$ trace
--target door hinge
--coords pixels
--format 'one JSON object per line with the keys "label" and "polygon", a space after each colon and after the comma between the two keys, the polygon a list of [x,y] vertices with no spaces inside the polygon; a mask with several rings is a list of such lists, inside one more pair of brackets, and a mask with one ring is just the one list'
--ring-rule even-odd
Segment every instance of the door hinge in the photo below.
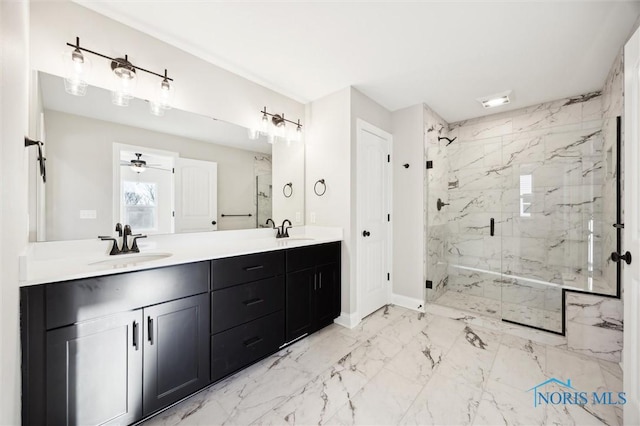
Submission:
{"label": "door hinge", "polygon": [[387,281],[390,281],[390,273],[387,273]]}
{"label": "door hinge", "polygon": [[426,280],[426,288],[428,289],[432,289],[432,281],[430,280]]}
{"label": "door hinge", "polygon": [[175,211],[172,211],[172,217],[175,217]]}
{"label": "door hinge", "polygon": [[432,169],[433,167],[433,161],[429,160],[430,161],[426,161],[426,169]]}
{"label": "door hinge", "polygon": [[387,215],[388,222],[390,222],[390,214]]}
{"label": "door hinge", "polygon": [[387,157],[388,163],[390,163],[390,154],[388,154]]}
{"label": "door hinge", "polygon": [[172,168],[172,173],[175,174],[175,168]]}

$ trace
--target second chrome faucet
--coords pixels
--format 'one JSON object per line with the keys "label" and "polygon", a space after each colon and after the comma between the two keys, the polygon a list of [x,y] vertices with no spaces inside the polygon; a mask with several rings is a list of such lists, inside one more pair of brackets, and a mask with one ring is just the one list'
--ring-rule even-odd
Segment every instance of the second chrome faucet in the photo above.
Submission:
{"label": "second chrome faucet", "polygon": [[[118,245],[118,239],[110,236],[99,236],[100,239],[104,241],[113,241],[113,244],[109,254],[111,255],[115,255],[131,253],[139,253],[140,251],[137,243],[137,239],[146,238],[146,235],[138,234],[133,234],[130,225],[125,225],[123,228],[121,223],[116,223],[115,230],[122,239],[122,244],[121,249]],[[131,248],[128,241],[128,237],[132,238]]]}

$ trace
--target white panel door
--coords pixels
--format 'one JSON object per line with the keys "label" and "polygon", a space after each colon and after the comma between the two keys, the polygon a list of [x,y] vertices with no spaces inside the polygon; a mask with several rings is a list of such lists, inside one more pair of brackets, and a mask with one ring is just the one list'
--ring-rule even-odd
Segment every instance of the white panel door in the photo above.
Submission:
{"label": "white panel door", "polygon": [[358,119],[357,132],[357,205],[357,278],[359,299],[358,304],[358,311],[361,317],[366,316],[390,302],[390,282],[387,275],[391,273],[390,262],[390,248],[391,248],[389,219],[390,209],[391,170],[389,159],[391,148],[391,135]]}
{"label": "white panel door", "polygon": [[640,30],[637,30],[625,47],[625,65],[624,76],[625,80],[624,151],[625,160],[624,181],[625,206],[623,251],[628,251],[636,257],[630,265],[623,264],[624,304],[624,323],[623,380],[627,403],[624,407],[624,425],[640,425],[640,314],[640,193],[640,115]]}
{"label": "white panel door", "polygon": [[217,230],[217,163],[205,161],[180,158],[176,159],[175,176],[176,191],[175,196],[176,203],[175,214],[175,224],[176,232],[196,232]]}

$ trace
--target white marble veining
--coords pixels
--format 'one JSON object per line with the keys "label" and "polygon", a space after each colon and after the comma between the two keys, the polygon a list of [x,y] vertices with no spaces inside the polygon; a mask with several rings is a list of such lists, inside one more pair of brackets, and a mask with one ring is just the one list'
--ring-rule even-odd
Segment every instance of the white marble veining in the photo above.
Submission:
{"label": "white marble veining", "polygon": [[[292,238],[275,239],[275,230],[263,229],[149,236],[147,239],[139,241],[141,255],[160,253],[168,253],[172,256],[143,263],[114,266],[94,263],[115,257],[107,255],[112,242],[95,240],[61,241],[30,244],[25,257],[20,285],[25,286],[148,269],[233,256],[286,249],[342,240],[342,229],[310,226],[293,227],[289,232]],[[134,255],[120,255],[119,259]]]}
{"label": "white marble veining", "polygon": [[453,309],[430,304],[427,313],[419,313],[390,305],[365,318],[359,330],[348,330],[334,324],[222,381],[148,420],[145,425],[281,425],[285,424],[426,425],[568,424],[621,425],[621,408],[602,405],[568,406],[534,405],[530,388],[552,377],[564,380],[570,379],[577,389],[618,392],[622,390],[622,372],[617,364],[570,352],[563,347],[561,337],[462,313]]}

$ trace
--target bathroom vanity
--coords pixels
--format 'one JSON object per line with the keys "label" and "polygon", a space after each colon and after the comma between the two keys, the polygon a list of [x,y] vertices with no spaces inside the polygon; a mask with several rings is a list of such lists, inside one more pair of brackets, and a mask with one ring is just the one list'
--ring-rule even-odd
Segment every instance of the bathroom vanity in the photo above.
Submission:
{"label": "bathroom vanity", "polygon": [[74,279],[51,282],[26,282],[21,289],[21,327],[23,351],[23,424],[132,424],[257,361],[287,345],[330,324],[340,314],[340,267],[341,245],[339,238],[293,240],[276,244],[259,240],[254,241],[253,247],[272,245],[265,251],[253,250],[251,254],[232,255],[234,251],[247,252],[234,247],[224,250],[218,246],[201,249],[199,257],[190,263],[180,256],[134,266],[104,270]]}

